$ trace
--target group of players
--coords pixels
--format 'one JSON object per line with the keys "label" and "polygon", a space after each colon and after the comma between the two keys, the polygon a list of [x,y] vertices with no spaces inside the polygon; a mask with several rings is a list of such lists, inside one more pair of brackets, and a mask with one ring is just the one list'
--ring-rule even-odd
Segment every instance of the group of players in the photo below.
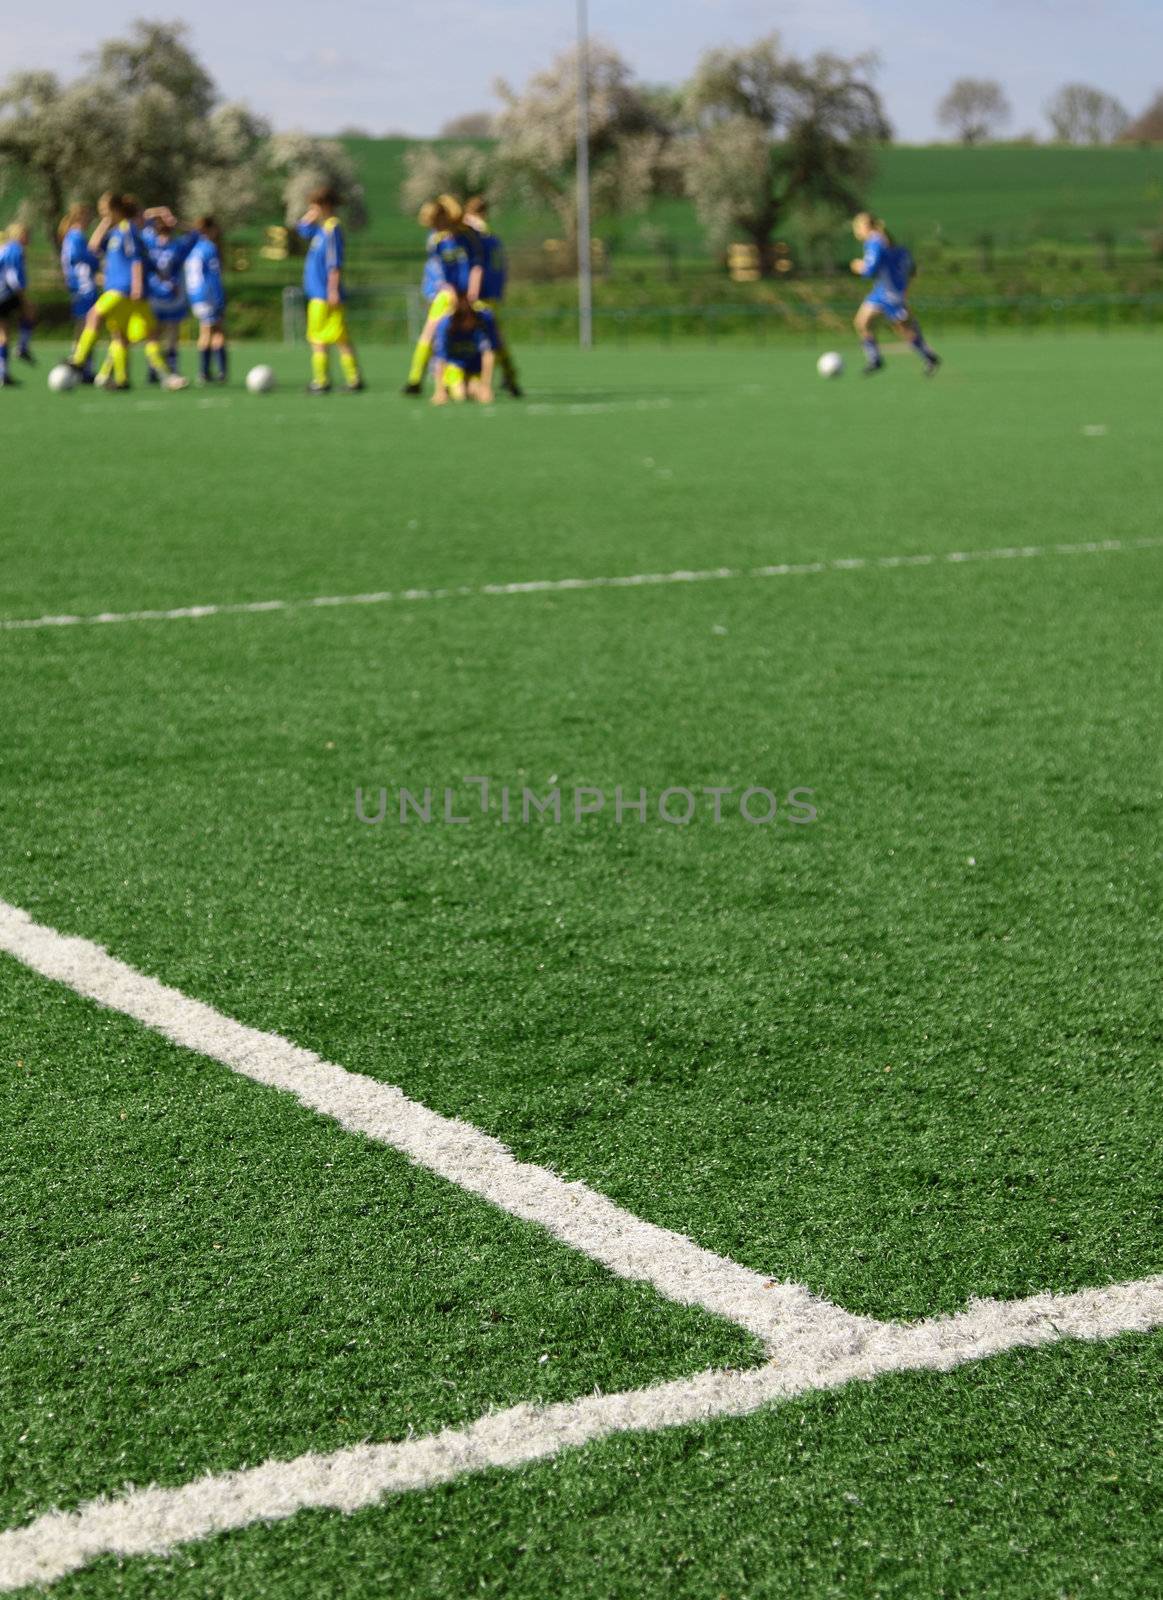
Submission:
{"label": "group of players", "polygon": [[[110,192],[99,199],[96,218],[87,204],[72,205],[59,227],[60,267],[69,296],[75,336],[70,363],[79,381],[118,391],[129,389],[129,347],[143,346],[150,382],[168,390],[184,389],[190,381],[179,372],[179,329],[191,316],[198,326],[199,382],[208,384],[227,380],[226,297],[219,230],[212,216],[201,216],[183,227],[168,205],[142,210],[133,196]],[[433,403],[493,400],[493,373],[499,365],[508,393],[521,395],[515,366],[501,334],[497,311],[505,292],[507,271],[503,244],[489,227],[487,199],[477,195],[463,205],[454,196],[442,195],[422,207],[419,219],[427,234],[422,291],[429,307],[404,388],[405,395],[421,395],[430,363],[434,374]],[[365,385],[346,316],[345,241],[339,214],[341,197],[332,187],[316,189],[297,229],[306,246],[303,280],[311,361],[310,394],[331,393],[331,351],[337,351],[346,393],[360,392]],[[27,227],[14,223],[0,252],[0,386],[16,386],[9,367],[9,333],[18,329],[18,358],[31,363],[32,308],[27,296]],[[108,342],[103,362],[95,368],[93,351],[104,332]]]}
{"label": "group of players", "polygon": [[[74,204],[59,226],[60,260],[76,334],[70,363],[80,380],[121,391],[129,387],[129,346],[143,345],[151,382],[169,390],[189,384],[179,370],[179,328],[192,315],[198,326],[199,382],[227,381],[226,297],[218,226],[208,215],[183,228],[167,205],[141,211],[133,197],[109,192],[98,201],[96,226],[89,206]],[[507,272],[503,243],[489,227],[487,199],[479,194],[463,203],[447,193],[425,204],[418,215],[427,237],[422,292],[429,307],[402,392],[421,396],[430,364],[434,375],[433,403],[493,400],[493,377],[499,367],[506,391],[517,397],[523,391],[497,315],[505,293]],[[315,191],[297,229],[306,246],[303,281],[311,359],[310,394],[331,392],[330,354],[337,349],[346,392],[360,392],[365,386],[346,317],[345,248],[338,192],[325,186]],[[854,320],[870,375],[884,369],[875,326],[882,318],[910,343],[931,375],[940,364],[906,302],[915,266],[910,252],[894,242],[884,222],[863,211],[854,219],[853,232],[864,248],[850,268],[872,285]],[[0,249],[0,387],[16,385],[9,366],[10,329],[18,329],[17,358],[31,363],[32,312],[27,297],[27,227],[14,223]],[[109,340],[104,362],[94,370],[92,354],[103,330]]]}

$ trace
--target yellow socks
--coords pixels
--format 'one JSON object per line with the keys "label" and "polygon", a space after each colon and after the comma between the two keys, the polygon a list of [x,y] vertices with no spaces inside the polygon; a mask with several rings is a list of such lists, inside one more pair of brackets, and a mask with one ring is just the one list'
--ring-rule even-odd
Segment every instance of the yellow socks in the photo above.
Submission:
{"label": "yellow socks", "polygon": [[329,364],[327,352],[323,350],[313,350],[311,356],[312,383],[317,387],[325,387],[329,382]]}
{"label": "yellow socks", "polygon": [[83,366],[91,354],[99,336],[99,329],[86,327],[82,331],[76,343],[72,356],[72,365]]}
{"label": "yellow socks", "polygon": [[110,354],[115,382],[118,386],[126,384],[128,380],[128,347],[124,342],[114,341],[111,346]]}
{"label": "yellow socks", "polygon": [[146,341],[144,348],[146,357],[151,368],[159,378],[164,379],[168,376],[168,370],[163,355],[160,343],[156,340]]}
{"label": "yellow socks", "polygon": [[354,387],[360,383],[360,372],[357,359],[353,351],[340,352],[340,361],[343,372],[348,385]]}
{"label": "yellow socks", "polygon": [[408,377],[409,384],[418,384],[422,382],[426,372],[432,349],[431,341],[421,336],[414,351]]}

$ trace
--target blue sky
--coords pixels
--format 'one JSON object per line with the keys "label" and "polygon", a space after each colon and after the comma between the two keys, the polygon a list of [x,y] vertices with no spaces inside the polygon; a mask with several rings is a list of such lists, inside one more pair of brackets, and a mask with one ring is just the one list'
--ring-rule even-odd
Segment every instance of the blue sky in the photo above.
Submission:
{"label": "blue sky", "polygon": [[[1012,132],[1043,126],[1039,110],[1052,89],[1069,79],[1095,82],[1137,111],[1163,86],[1163,0],[886,0],[590,0],[593,30],[618,46],[644,77],[657,81],[682,79],[707,45],[746,41],[775,28],[794,50],[878,51],[883,61],[879,82],[900,139],[917,142],[936,136],[933,108],[951,79],[962,74],[997,76],[1016,106]],[[490,105],[492,81],[501,74],[519,83],[572,39],[573,0],[320,0],[202,0],[188,15],[197,47],[229,98],[244,98],[283,128],[299,126],[326,133],[348,124],[428,135],[451,114]],[[70,75],[96,39],[117,31],[136,15],[181,15],[173,1],[51,0],[39,6],[0,0],[5,68],[48,67]]]}

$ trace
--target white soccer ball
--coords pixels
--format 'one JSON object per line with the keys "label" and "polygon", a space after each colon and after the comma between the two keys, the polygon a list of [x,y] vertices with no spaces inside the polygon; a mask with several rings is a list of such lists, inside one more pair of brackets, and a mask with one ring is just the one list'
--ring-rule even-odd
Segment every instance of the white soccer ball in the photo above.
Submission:
{"label": "white soccer ball", "polygon": [[821,355],[817,362],[817,371],[821,377],[829,379],[840,376],[844,369],[844,359],[838,352],[830,351]]}
{"label": "white soccer ball", "polygon": [[246,386],[249,392],[254,394],[267,393],[273,390],[275,386],[275,375],[272,368],[267,365],[258,365],[250,369],[246,377]]}
{"label": "white soccer ball", "polygon": [[64,362],[52,367],[48,375],[47,381],[49,389],[54,392],[66,392],[75,388],[78,382],[78,376],[74,368]]}

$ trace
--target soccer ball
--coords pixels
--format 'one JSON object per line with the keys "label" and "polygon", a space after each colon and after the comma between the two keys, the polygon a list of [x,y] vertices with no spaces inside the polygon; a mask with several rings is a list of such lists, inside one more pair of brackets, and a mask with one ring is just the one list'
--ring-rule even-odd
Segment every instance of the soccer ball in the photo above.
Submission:
{"label": "soccer ball", "polygon": [[817,361],[817,370],[820,376],[828,379],[840,376],[844,369],[844,359],[838,352],[833,351],[822,354]]}
{"label": "soccer ball", "polygon": [[246,379],[246,387],[252,394],[269,393],[275,386],[275,376],[271,367],[267,365],[257,365],[248,372]]}
{"label": "soccer ball", "polygon": [[75,388],[78,382],[78,376],[74,368],[65,363],[60,363],[50,370],[47,381],[49,389],[54,392],[66,392]]}

